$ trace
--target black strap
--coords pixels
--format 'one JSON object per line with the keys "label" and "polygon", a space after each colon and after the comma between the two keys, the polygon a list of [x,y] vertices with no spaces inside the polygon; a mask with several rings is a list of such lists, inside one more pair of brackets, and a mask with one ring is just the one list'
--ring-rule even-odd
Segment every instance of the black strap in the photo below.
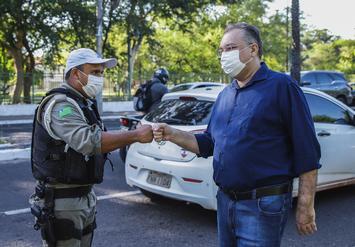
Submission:
{"label": "black strap", "polygon": [[81,101],[86,102],[84,97],[77,94],[68,89],[61,87],[57,88],[55,88],[51,90],[46,93],[46,97],[50,95],[59,93],[60,94],[64,94],[69,97],[72,98],[77,101]]}
{"label": "black strap", "polygon": [[52,160],[57,161],[64,160],[66,159],[66,155],[64,154],[49,154],[46,158],[46,160]]}
{"label": "black strap", "polygon": [[69,188],[59,188],[61,189],[55,188],[54,191],[54,199],[67,198],[72,198],[81,197],[86,195],[91,192],[92,186],[79,186],[81,187]]}
{"label": "black strap", "polygon": [[114,171],[114,166],[112,160],[107,156],[109,155],[105,154],[105,161],[109,161],[109,163],[111,167],[112,171]]}
{"label": "black strap", "polygon": [[96,219],[96,217],[93,222],[87,226],[82,230],[82,236],[84,236],[91,233],[92,232],[97,228]]}
{"label": "black strap", "polygon": [[53,94],[64,94],[68,97],[72,98],[73,99],[77,102],[79,106],[82,110],[84,114],[84,115],[89,122],[89,124],[92,124],[97,122],[98,121],[102,126],[102,121],[98,112],[97,105],[97,103],[95,99],[91,99],[92,103],[91,108],[94,113],[95,117],[94,117],[89,109],[88,103],[85,97],[79,95],[73,92],[69,89],[68,89],[60,87],[59,88],[55,88],[47,92],[46,97]]}
{"label": "black strap", "polygon": [[237,191],[233,190],[228,190],[222,189],[222,191],[226,194],[233,200],[239,201],[240,200],[248,200],[257,199],[265,196],[278,195],[284,194],[289,192],[292,191],[292,182],[282,184],[258,188],[250,191],[242,192]]}

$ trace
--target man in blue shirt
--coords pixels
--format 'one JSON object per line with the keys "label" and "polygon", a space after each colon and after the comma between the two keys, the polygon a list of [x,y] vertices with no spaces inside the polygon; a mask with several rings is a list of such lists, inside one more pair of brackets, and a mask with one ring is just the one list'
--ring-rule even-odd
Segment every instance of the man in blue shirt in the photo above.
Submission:
{"label": "man in blue shirt", "polygon": [[225,73],[234,78],[233,82],[222,91],[216,100],[206,133],[195,135],[175,129],[165,124],[157,124],[153,129],[155,141],[168,140],[203,157],[213,156],[214,180],[219,188],[217,195],[218,236],[220,246],[254,246],[271,247],[280,246],[283,232],[292,200],[292,179],[299,176],[299,190],[296,217],[297,228],[300,234],[312,234],[317,230],[315,221],[314,198],[316,187],[317,171],[320,167],[320,147],[315,135],[314,126],[309,109],[302,91],[289,76],[270,70],[265,63],[261,62],[262,44],[258,29],[243,22],[227,26],[220,45],[221,64]]}

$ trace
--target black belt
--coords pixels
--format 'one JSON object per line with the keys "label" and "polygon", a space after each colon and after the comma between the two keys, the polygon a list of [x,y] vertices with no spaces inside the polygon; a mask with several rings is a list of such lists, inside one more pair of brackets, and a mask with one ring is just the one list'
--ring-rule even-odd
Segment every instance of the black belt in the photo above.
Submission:
{"label": "black belt", "polygon": [[248,200],[257,199],[261,197],[267,196],[278,195],[284,194],[292,191],[292,182],[288,182],[290,183],[286,183],[277,185],[268,186],[266,187],[262,187],[249,191],[241,192],[234,190],[229,190],[221,189],[224,193],[228,195],[231,199],[236,201],[243,200]]}
{"label": "black belt", "polygon": [[67,198],[72,198],[81,197],[86,195],[91,192],[92,186],[79,186],[81,187],[69,188],[54,188],[54,199]]}

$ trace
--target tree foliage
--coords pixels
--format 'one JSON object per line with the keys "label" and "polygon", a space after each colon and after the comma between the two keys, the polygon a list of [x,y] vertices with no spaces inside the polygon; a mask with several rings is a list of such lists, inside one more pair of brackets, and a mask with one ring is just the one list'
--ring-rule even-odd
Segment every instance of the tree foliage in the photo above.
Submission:
{"label": "tree foliage", "polygon": [[60,50],[59,44],[62,42],[67,43],[69,42],[75,46],[78,42],[82,47],[91,43],[87,33],[93,33],[94,27],[91,23],[95,20],[95,7],[94,2],[90,1],[83,2],[77,1],[53,1],[31,0],[9,0],[0,2],[1,15],[0,16],[0,45],[5,48],[14,60],[17,74],[17,81],[13,96],[13,103],[19,103],[23,91],[25,103],[30,103],[30,90],[32,82],[32,75],[35,69],[35,52],[40,50],[46,54],[46,58],[47,64],[51,62],[55,56],[59,54]]}
{"label": "tree foliage", "polygon": [[[194,80],[229,81],[220,68],[220,63],[216,53],[225,27],[228,23],[245,22],[258,26],[261,32],[264,53],[263,58],[272,69],[283,71],[288,70],[289,47],[294,44],[288,34],[290,27],[286,9],[270,15],[267,10],[267,4],[273,0],[221,0],[217,1],[193,0],[104,0],[103,50],[104,56],[114,56],[119,60],[119,66],[109,72],[117,74],[118,82],[126,84],[126,93],[131,92],[132,77],[141,81],[148,78],[157,67],[165,67],[171,72],[173,81],[178,83]],[[1,70],[9,71],[14,68],[17,73],[13,102],[19,102],[23,91],[25,102],[29,102],[29,94],[32,80],[30,75],[35,71],[38,60],[49,69],[65,63],[65,59],[70,50],[81,47],[95,48],[96,20],[96,1],[92,0],[79,1],[17,0],[0,1],[0,48]],[[300,62],[303,70],[316,69],[338,70],[350,75],[355,74],[354,61],[355,53],[354,40],[342,40],[325,29],[318,30],[303,26],[301,17],[301,43],[298,47],[303,50]],[[38,52],[44,56],[36,58]]]}

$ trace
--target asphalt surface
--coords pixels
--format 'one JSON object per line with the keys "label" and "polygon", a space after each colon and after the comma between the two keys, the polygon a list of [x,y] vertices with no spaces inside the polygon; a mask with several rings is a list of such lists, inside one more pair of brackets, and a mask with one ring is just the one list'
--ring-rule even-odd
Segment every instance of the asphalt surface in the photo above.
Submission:
{"label": "asphalt surface", "polygon": [[[95,190],[98,196],[108,195],[109,199],[98,200],[98,211],[97,218],[98,228],[95,233],[93,246],[129,246],[149,246],[164,247],[187,246],[208,247],[217,246],[216,214],[212,211],[206,210],[197,205],[188,204],[168,199],[154,202],[144,196],[135,188],[130,187],[125,183],[124,166],[118,156],[118,152],[113,152],[111,157],[115,166],[113,173],[108,165],[106,169],[104,182],[96,186]],[[30,213],[22,213],[14,211],[29,208],[28,199],[33,191],[34,185],[29,160],[0,161],[0,247],[41,246],[40,233],[33,230],[34,220]],[[299,247],[303,246],[326,247],[330,246],[339,247],[355,247],[355,186],[349,187],[318,193],[316,199],[316,206],[318,231],[315,235],[308,237],[302,237],[297,234],[295,227],[294,209],[290,214],[281,247]],[[19,145],[28,146],[30,142],[31,124],[17,125],[0,126],[0,136],[12,140]],[[119,121],[114,119],[104,121],[109,130],[120,130]],[[5,211],[15,213],[14,215],[6,215]]]}
{"label": "asphalt surface", "polygon": [[[175,246],[200,246],[208,247],[217,246],[216,214],[212,211],[206,210],[197,205],[189,205],[185,203],[172,200],[166,200],[154,202],[139,193],[139,194],[111,198],[98,201],[98,212],[97,216],[98,228],[95,234],[93,246],[154,246],[158,247]],[[302,237],[297,234],[295,228],[294,211],[291,212],[282,243],[282,247],[303,246],[325,247],[329,246],[340,247],[355,247],[355,186],[317,193],[316,202],[316,207],[318,227],[318,232],[310,237]],[[33,230],[33,219],[30,213],[25,213],[5,216],[4,212],[28,208],[28,198],[33,191],[34,181],[31,176],[29,160],[16,160],[8,162],[0,162],[0,202],[0,246],[12,247],[27,246],[41,246],[40,233]],[[111,154],[116,169],[112,172],[108,165],[106,169],[104,182],[96,186],[95,190],[98,196],[107,195],[123,195],[127,192],[138,191],[125,184],[124,169],[116,151]]]}

